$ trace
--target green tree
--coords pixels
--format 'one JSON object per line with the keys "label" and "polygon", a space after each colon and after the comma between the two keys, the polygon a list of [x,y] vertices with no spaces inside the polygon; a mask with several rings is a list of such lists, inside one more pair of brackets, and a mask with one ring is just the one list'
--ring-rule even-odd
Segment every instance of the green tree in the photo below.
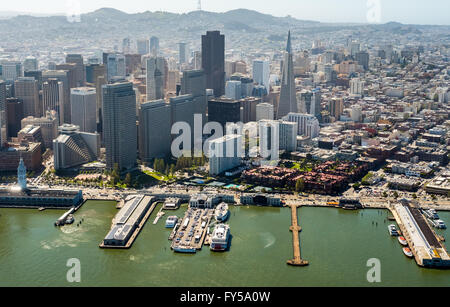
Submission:
{"label": "green tree", "polygon": [[305,184],[303,179],[301,178],[297,180],[295,188],[295,191],[299,193],[299,192],[303,192],[305,188]]}
{"label": "green tree", "polygon": [[132,182],[132,180],[131,173],[127,173],[125,179],[124,183],[128,186],[126,187],[130,187]]}

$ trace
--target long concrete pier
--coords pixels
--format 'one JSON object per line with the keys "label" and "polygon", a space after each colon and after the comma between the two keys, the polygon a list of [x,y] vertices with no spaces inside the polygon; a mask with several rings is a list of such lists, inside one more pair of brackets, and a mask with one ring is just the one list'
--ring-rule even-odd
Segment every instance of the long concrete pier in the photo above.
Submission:
{"label": "long concrete pier", "polygon": [[309,262],[301,258],[300,248],[299,233],[301,231],[301,227],[298,224],[297,209],[297,205],[291,205],[291,220],[292,218],[290,230],[292,232],[293,240],[293,246],[294,258],[292,259],[287,261],[288,266],[289,265],[296,266],[305,266],[309,265]]}

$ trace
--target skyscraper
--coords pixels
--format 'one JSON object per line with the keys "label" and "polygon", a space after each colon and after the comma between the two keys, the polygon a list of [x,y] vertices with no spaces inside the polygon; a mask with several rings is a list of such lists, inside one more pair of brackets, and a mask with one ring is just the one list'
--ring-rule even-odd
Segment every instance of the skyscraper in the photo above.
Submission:
{"label": "skyscraper", "polygon": [[150,54],[153,56],[158,56],[159,52],[159,38],[152,36],[150,39]]}
{"label": "skyscraper", "polygon": [[242,91],[241,87],[242,85],[241,81],[240,81],[231,80],[226,82],[225,95],[227,98],[236,100],[241,99],[242,95]]}
{"label": "skyscraper", "polygon": [[78,54],[68,54],[66,57],[66,63],[72,63],[76,64],[75,81],[76,79],[76,87],[82,87],[84,86],[86,81],[85,70],[84,61],[82,55]]}
{"label": "skyscraper", "polygon": [[184,71],[183,76],[181,80],[181,94],[184,95],[189,94],[193,96],[194,104],[194,114],[202,114],[204,122],[205,118],[207,106],[206,83],[205,75],[203,70],[191,70],[189,71]]}
{"label": "skyscraper", "polygon": [[170,155],[171,149],[171,110],[170,105],[163,100],[159,100],[155,101],[151,101],[141,104],[139,112],[139,155],[142,162],[151,162],[152,159],[157,158],[164,158]]}
{"label": "skyscraper", "polygon": [[115,77],[123,78],[126,77],[126,60],[124,55],[122,54],[116,54],[112,53],[107,55],[106,59],[107,75],[107,80],[110,81]]}
{"label": "skyscraper", "polygon": [[107,84],[102,87],[103,95],[103,139],[106,150],[106,164],[107,168],[112,169],[117,165],[120,170],[133,168],[136,164],[137,150],[136,106],[136,96],[131,82],[122,82],[121,83]]}
{"label": "skyscraper", "polygon": [[23,66],[24,72],[31,71],[37,71],[38,69],[38,62],[36,58],[32,56],[28,56],[24,61]]}
{"label": "skyscraper", "polygon": [[188,43],[181,42],[180,44],[179,42],[179,62],[180,64],[184,64],[187,63],[189,55]]}
{"label": "skyscraper", "polygon": [[6,82],[12,83],[19,78],[23,76],[23,71],[22,64],[21,62],[13,61],[5,61],[1,63],[2,69],[2,76],[3,80],[8,81]]}
{"label": "skyscraper", "polygon": [[142,55],[148,54],[149,52],[150,44],[148,39],[139,39],[141,40],[137,40],[137,52]]}
{"label": "skyscraper", "polygon": [[225,36],[220,34],[220,31],[208,31],[207,34],[202,36],[202,67],[206,75],[206,85],[208,89],[213,89],[216,97],[222,96],[225,92]]}
{"label": "skyscraper", "polygon": [[0,131],[0,148],[2,148],[7,139],[7,129],[6,98],[6,84],[5,82],[0,80]]}
{"label": "skyscraper", "polygon": [[158,100],[164,98],[165,80],[165,59],[162,57],[151,57],[146,60],[146,69],[147,77],[146,75],[147,96],[147,100]]}
{"label": "skyscraper", "polygon": [[[23,112],[23,102],[16,98],[7,98],[6,101],[6,114],[7,124],[8,138],[16,137],[21,128],[21,121],[24,117]],[[0,85],[0,97],[1,95],[1,83]],[[0,99],[1,101],[1,96]]]}
{"label": "skyscraper", "polygon": [[270,74],[269,61],[256,60],[254,61],[253,62],[253,78],[254,82],[259,84],[263,86],[269,91],[269,84]]}
{"label": "skyscraper", "polygon": [[81,132],[86,132],[93,133],[97,131],[97,127],[96,114],[97,110],[96,99],[97,96],[95,88],[85,87],[71,89],[71,116],[72,124],[79,126]]}
{"label": "skyscraper", "polygon": [[281,118],[291,112],[297,113],[297,105],[295,83],[293,67],[293,59],[291,41],[291,35],[289,31],[286,51],[284,57],[283,65],[281,82],[280,97],[277,114],[277,118]]}
{"label": "skyscraper", "polygon": [[23,104],[23,112],[25,117],[30,116],[40,117],[44,113],[39,103],[39,93],[37,81],[32,77],[22,77],[15,81],[15,97],[21,100]]}
{"label": "skyscraper", "polygon": [[56,111],[58,115],[59,124],[64,124],[64,110],[65,106],[64,99],[64,90],[63,83],[57,79],[51,78],[44,82],[43,85],[42,95],[43,103],[43,107],[42,114],[44,114],[48,111]]}

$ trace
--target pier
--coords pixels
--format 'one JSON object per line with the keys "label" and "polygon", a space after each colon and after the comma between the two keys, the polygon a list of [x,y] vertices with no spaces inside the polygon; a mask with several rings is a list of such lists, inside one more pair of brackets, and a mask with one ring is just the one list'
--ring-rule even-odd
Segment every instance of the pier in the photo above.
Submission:
{"label": "pier", "polygon": [[450,267],[450,258],[438,235],[434,232],[426,219],[422,214],[419,209],[409,204],[397,204],[390,208],[390,209],[396,221],[414,256],[416,262],[418,266],[432,268],[437,267],[442,268],[446,268]]}
{"label": "pier", "polygon": [[305,266],[309,265],[309,262],[301,258],[300,247],[299,233],[301,232],[301,228],[298,224],[297,209],[297,205],[291,205],[291,216],[292,220],[290,230],[292,232],[293,240],[293,248],[294,258],[290,260],[286,261],[288,265],[297,266]]}

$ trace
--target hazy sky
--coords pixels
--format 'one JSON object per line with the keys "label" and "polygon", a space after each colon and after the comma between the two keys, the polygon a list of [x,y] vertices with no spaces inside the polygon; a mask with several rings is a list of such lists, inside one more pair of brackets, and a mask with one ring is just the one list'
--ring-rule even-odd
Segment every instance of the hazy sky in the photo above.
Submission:
{"label": "hazy sky", "polygon": [[[450,25],[450,0],[444,0],[269,0],[202,0],[202,10],[221,12],[233,9],[242,8],[252,9],[277,16],[285,16],[289,14],[296,18],[329,22],[367,22],[368,7],[374,7],[379,3],[380,7],[379,22],[397,21],[404,23],[427,24],[445,24]],[[0,11],[14,11],[38,13],[66,13],[71,3],[78,2],[82,13],[89,12],[104,7],[112,7],[130,13],[160,10],[181,13],[196,10],[198,0],[15,0],[11,1],[1,0]]]}

